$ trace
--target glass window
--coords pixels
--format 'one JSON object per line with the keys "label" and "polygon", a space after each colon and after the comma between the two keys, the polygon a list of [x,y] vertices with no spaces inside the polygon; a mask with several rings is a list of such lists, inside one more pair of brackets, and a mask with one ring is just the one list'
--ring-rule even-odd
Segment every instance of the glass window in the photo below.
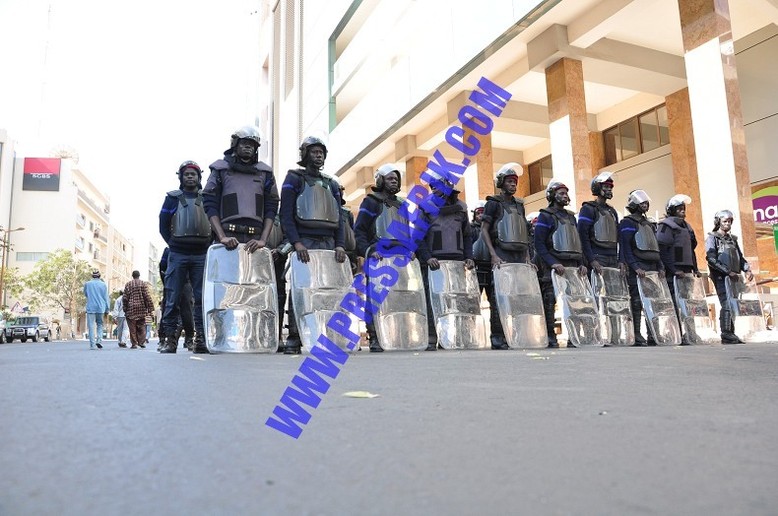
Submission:
{"label": "glass window", "polygon": [[656,111],[657,112],[659,132],[660,138],[660,145],[664,145],[669,144],[669,124],[666,105],[661,105],[663,106],[658,107]]}
{"label": "glass window", "polygon": [[49,253],[45,252],[16,252],[16,261],[34,262],[44,260],[47,258]]}
{"label": "glass window", "polygon": [[619,124],[620,141],[622,160],[624,160],[638,155],[640,151],[639,149],[638,140],[637,119],[634,118]]}
{"label": "glass window", "polygon": [[646,152],[660,147],[658,128],[656,111],[654,110],[644,114],[639,117],[641,144],[642,152]]}
{"label": "glass window", "polygon": [[618,127],[614,127],[603,132],[605,157],[605,161],[606,165],[610,165],[616,163],[621,160],[621,155],[619,143],[619,138]]}

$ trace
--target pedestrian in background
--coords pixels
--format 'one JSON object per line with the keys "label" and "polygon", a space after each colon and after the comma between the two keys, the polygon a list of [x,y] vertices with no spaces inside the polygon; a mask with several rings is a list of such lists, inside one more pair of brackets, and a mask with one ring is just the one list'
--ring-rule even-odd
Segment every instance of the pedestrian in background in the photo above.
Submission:
{"label": "pedestrian in background", "polygon": [[133,279],[126,284],[124,289],[122,301],[124,307],[126,320],[129,328],[130,333],[131,349],[145,348],[146,338],[146,317],[151,315],[154,309],[153,302],[147,287],[146,283],[140,280],[140,272],[136,270],[132,274]]}
{"label": "pedestrian in background", "polygon": [[[86,317],[88,334],[90,345],[90,349],[102,349],[102,338],[104,322],[104,315],[108,314],[110,309],[110,301],[106,284],[100,279],[101,275],[98,270],[93,270],[92,275],[92,279],[84,284],[84,293],[87,299],[86,308]],[[95,333],[95,325],[96,327],[96,336]]]}
{"label": "pedestrian in background", "polygon": [[116,299],[114,303],[113,315],[116,320],[118,346],[125,349],[127,346],[124,340],[124,335],[125,315],[123,307],[122,296],[123,292],[119,291]]}

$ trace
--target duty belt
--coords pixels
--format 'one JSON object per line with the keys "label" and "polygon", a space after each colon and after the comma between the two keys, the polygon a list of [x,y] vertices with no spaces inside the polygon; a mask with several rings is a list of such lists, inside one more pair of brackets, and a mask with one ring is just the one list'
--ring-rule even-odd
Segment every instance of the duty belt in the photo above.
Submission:
{"label": "duty belt", "polygon": [[241,233],[250,235],[261,234],[263,228],[261,227],[250,226],[237,224],[228,224],[224,225],[224,230],[234,233]]}

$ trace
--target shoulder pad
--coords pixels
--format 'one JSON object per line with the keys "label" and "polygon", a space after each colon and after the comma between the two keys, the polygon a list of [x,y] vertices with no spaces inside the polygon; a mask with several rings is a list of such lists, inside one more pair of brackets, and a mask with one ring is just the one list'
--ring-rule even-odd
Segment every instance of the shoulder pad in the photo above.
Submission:
{"label": "shoulder pad", "polygon": [[210,169],[215,170],[225,170],[229,169],[229,164],[224,160],[217,160],[209,166]]}
{"label": "shoulder pad", "polygon": [[179,189],[175,190],[169,191],[168,190],[167,195],[173,197],[178,197],[182,195],[183,195],[183,191]]}
{"label": "shoulder pad", "polygon": [[259,161],[259,162],[255,164],[255,168],[259,171],[266,172],[271,172],[272,174],[272,167],[271,167],[267,164],[261,161]]}

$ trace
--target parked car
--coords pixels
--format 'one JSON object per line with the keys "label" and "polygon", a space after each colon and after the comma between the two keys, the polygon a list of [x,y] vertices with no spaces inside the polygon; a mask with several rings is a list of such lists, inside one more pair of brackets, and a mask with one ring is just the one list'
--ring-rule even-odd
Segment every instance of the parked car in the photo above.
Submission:
{"label": "parked car", "polygon": [[6,342],[5,336],[5,332],[6,322],[4,319],[0,319],[0,344],[2,344]]}
{"label": "parked car", "polygon": [[49,343],[51,337],[49,325],[39,316],[23,316],[17,318],[12,322],[6,324],[4,332],[6,342],[12,342],[16,339],[26,342],[28,338],[35,342],[42,338],[42,339]]}

